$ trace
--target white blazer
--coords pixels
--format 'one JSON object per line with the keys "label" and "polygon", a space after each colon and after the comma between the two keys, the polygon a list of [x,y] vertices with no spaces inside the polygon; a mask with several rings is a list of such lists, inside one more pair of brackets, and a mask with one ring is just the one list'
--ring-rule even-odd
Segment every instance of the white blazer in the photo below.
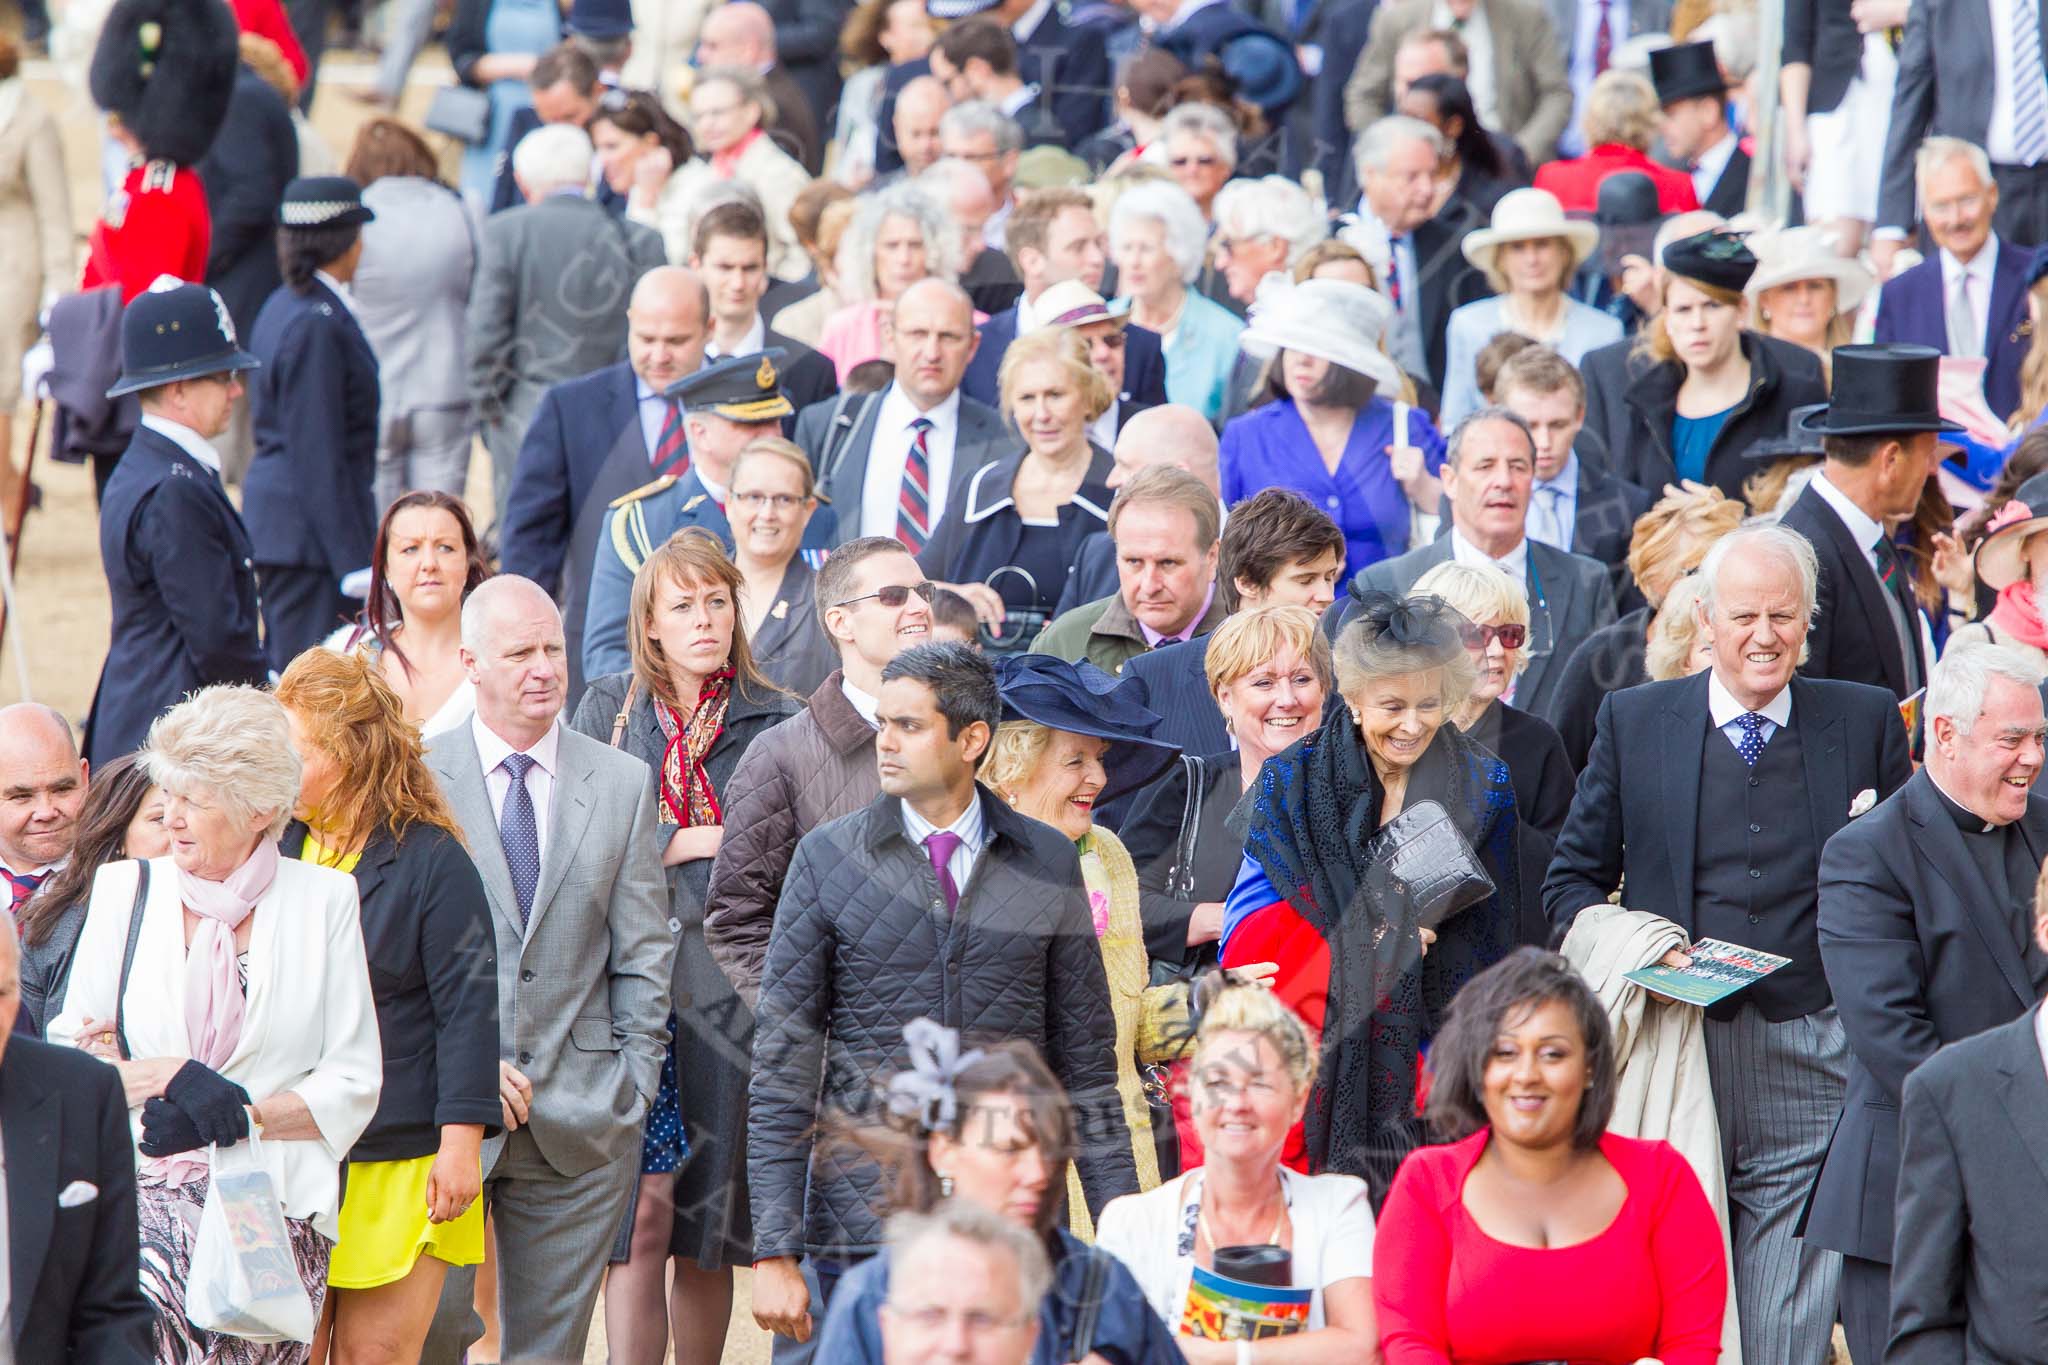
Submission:
{"label": "white blazer", "polygon": [[[382,1083],[381,1048],[360,926],[356,882],[344,872],[282,858],[274,884],[253,910],[246,1010],[240,1041],[221,1074],[244,1087],[255,1102],[289,1090],[304,1100],[321,1134],[320,1140],[268,1141],[261,1150],[288,1217],[310,1221],[329,1240],[337,1239],[341,1164],[375,1114]],[[186,1023],[184,924],[176,868],[168,856],[152,859],[150,887],[125,999],[125,1026],[133,1058],[191,1057]],[[50,1042],[77,1047],[82,1020],[112,1021],[138,873],[135,861],[106,865],[96,874],[63,1011],[47,1028]],[[140,1106],[130,1114],[135,1137],[141,1140]]]}

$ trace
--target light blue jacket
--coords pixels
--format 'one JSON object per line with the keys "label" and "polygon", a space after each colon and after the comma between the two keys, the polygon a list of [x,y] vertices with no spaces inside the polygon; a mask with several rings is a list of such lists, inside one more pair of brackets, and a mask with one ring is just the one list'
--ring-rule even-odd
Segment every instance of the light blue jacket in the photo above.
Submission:
{"label": "light blue jacket", "polygon": [[1170,343],[1163,348],[1166,365],[1166,389],[1169,402],[1194,408],[1214,424],[1222,421],[1229,380],[1238,354],[1239,338],[1246,322],[1189,285],[1181,318]]}
{"label": "light blue jacket", "polygon": [[[1461,419],[1485,403],[1477,385],[1476,364],[1478,353],[1500,332],[1511,330],[1503,321],[1504,297],[1494,296],[1463,305],[1452,312],[1448,320],[1445,380],[1441,408],[1441,428],[1448,433]],[[1576,367],[1587,352],[1623,338],[1622,324],[1611,315],[1576,300],[1567,300],[1564,332],[1556,350]]]}

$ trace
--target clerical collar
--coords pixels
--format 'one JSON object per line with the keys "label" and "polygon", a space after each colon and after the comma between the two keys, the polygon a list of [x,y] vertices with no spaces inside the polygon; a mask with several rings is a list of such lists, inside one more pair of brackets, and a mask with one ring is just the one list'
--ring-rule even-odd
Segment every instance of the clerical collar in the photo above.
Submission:
{"label": "clerical collar", "polygon": [[1934,776],[1931,768],[1923,768],[1939,798],[1944,809],[1959,829],[1966,834],[1986,834],[1994,832],[2000,828],[1964,806],[1944,790],[1940,782]]}

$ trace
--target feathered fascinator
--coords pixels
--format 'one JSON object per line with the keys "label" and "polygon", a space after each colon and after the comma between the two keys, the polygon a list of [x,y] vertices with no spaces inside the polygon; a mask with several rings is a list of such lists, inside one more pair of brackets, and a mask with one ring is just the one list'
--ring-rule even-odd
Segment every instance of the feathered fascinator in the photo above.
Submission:
{"label": "feathered fascinator", "polygon": [[1449,651],[1463,648],[1459,628],[1465,621],[1462,615],[1436,596],[1402,597],[1371,590],[1358,597],[1359,608],[1352,622],[1363,626],[1369,641],[1418,650]]}
{"label": "feathered fascinator", "polygon": [[883,1100],[891,1117],[924,1133],[951,1131],[957,1124],[960,1110],[955,1086],[960,1073],[983,1057],[981,1050],[961,1051],[959,1033],[928,1018],[916,1018],[905,1027],[904,1037],[910,1063],[909,1068],[894,1075],[887,1084]]}

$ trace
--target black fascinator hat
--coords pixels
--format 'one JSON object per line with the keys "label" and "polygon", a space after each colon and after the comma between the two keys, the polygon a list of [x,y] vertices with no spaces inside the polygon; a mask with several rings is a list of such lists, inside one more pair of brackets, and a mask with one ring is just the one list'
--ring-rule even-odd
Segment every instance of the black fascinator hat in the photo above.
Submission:
{"label": "black fascinator hat", "polygon": [[1369,591],[1357,596],[1358,609],[1342,633],[1361,631],[1369,644],[1449,657],[1464,650],[1460,628],[1468,623],[1463,615],[1438,596],[1402,597],[1380,591]]}

